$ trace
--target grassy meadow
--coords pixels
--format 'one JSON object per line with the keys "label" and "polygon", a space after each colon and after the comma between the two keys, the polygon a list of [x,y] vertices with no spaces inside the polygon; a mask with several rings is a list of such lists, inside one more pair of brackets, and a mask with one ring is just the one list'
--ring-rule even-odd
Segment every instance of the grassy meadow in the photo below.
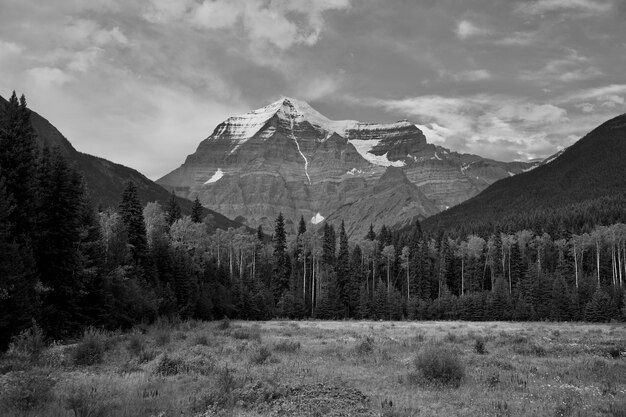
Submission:
{"label": "grassy meadow", "polygon": [[73,344],[44,344],[36,330],[22,335],[0,359],[0,416],[161,416],[563,416],[626,416],[626,326],[618,324],[467,322],[366,322],[348,321],[190,322],[173,323],[162,321],[126,332],[109,333],[92,329]]}

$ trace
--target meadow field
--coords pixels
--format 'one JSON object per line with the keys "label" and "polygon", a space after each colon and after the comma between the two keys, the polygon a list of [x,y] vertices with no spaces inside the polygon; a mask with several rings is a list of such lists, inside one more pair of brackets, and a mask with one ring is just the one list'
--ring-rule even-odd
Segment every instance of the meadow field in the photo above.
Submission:
{"label": "meadow field", "polygon": [[106,332],[90,329],[74,344],[44,343],[36,329],[22,335],[0,359],[0,416],[156,416],[577,416],[626,416],[626,326],[619,324],[473,322],[407,322],[293,321],[243,322],[226,320],[217,322],[160,322],[135,328],[132,332]]}

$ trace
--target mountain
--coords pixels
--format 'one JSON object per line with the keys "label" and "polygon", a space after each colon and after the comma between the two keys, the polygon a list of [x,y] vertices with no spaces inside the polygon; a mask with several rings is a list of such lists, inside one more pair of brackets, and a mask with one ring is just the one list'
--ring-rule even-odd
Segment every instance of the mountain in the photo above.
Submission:
{"label": "mountain", "polygon": [[[420,129],[407,120],[387,124],[365,123],[352,120],[336,121],[329,119],[301,100],[283,98],[264,107],[242,115],[231,117],[218,125],[210,136],[201,142],[195,152],[187,157],[181,166],[157,181],[160,185],[190,199],[198,196],[203,205],[251,226],[273,227],[273,221],[280,211],[285,217],[287,226],[293,229],[301,215],[314,224],[326,219],[343,219],[352,234],[363,233],[369,225],[363,221],[379,224],[382,219],[409,221],[407,217],[425,218],[474,196],[498,179],[517,174],[536,165],[519,162],[504,163],[466,154],[460,154],[429,143]],[[397,168],[385,180],[382,178],[390,167]],[[392,182],[381,189],[380,184],[391,178]],[[408,206],[413,208],[410,212],[404,209]]]}
{"label": "mountain", "polygon": [[[67,139],[47,120],[37,113],[31,110],[30,115],[31,123],[36,134],[37,143],[42,147],[58,148],[70,162],[74,164],[82,174],[86,184],[88,194],[93,204],[97,206],[112,207],[117,207],[123,190],[127,181],[131,180],[137,185],[139,196],[142,202],[158,201],[164,204],[170,199],[170,192],[133,169],[104,159],[77,151]],[[205,214],[211,214],[213,218],[213,224],[219,228],[238,227],[242,225],[208,209]],[[192,202],[182,198],[178,199],[183,212],[190,212]],[[2,113],[8,102],[0,96],[0,113]],[[0,124],[3,120],[0,116]]]}
{"label": "mountain", "polygon": [[541,209],[557,209],[569,205],[622,193],[626,188],[626,165],[623,160],[626,153],[626,113],[602,124],[571,146],[546,159],[541,165],[525,173],[501,180],[493,184],[477,196],[459,205],[426,220],[424,226],[430,229],[444,229],[464,223],[493,221],[520,213]]}

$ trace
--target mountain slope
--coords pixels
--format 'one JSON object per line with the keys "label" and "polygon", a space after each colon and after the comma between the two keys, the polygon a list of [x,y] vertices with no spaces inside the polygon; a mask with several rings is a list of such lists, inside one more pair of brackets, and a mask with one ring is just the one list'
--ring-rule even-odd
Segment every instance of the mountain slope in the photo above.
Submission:
{"label": "mountain slope", "polygon": [[[127,181],[131,180],[137,185],[139,196],[142,202],[158,201],[164,204],[169,200],[170,196],[169,192],[134,169],[94,156],[77,151],[72,145],[48,120],[31,110],[31,123],[36,134],[39,145],[51,148],[58,147],[70,162],[74,163],[84,177],[90,199],[94,205],[108,207],[117,207],[123,190]],[[205,214],[212,214],[215,226],[220,228],[235,227],[240,227],[241,225],[214,211],[208,210]],[[190,212],[192,203],[188,200],[179,197],[179,202],[184,212]],[[4,98],[0,97],[0,112],[4,111],[4,107],[8,104]]]}
{"label": "mountain slope", "polygon": [[528,172],[498,181],[475,197],[457,206],[426,220],[424,226],[430,229],[451,227],[465,222],[494,220],[527,210],[542,208],[557,208],[570,204],[623,192],[626,187],[626,165],[623,160],[626,153],[626,114],[605,122],[564,151],[547,159],[548,162]]}
{"label": "mountain slope", "polygon": [[[285,216],[287,226],[293,228],[301,215],[315,223],[327,218],[338,218],[333,213],[341,207],[347,224],[353,222],[356,228],[366,227],[343,207],[365,199],[373,204],[374,189],[387,167],[401,168],[406,180],[418,189],[410,191],[415,210],[414,217],[426,217],[475,195],[498,179],[519,173],[533,165],[524,163],[502,163],[471,155],[459,154],[428,143],[421,130],[406,120],[388,124],[366,123],[351,120],[331,121],[304,102],[290,98],[283,98],[264,107],[242,115],[231,117],[218,125],[210,136],[201,142],[196,150],[181,166],[156,182],[190,199],[198,196],[202,204],[248,225],[270,227],[280,211]],[[401,207],[397,206],[394,212],[399,213]]]}

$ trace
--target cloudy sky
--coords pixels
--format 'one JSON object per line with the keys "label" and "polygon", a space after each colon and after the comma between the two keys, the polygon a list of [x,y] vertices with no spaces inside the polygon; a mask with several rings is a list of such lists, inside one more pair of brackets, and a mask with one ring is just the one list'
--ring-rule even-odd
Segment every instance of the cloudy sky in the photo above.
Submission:
{"label": "cloudy sky", "polygon": [[79,150],[134,167],[155,180],[174,168],[226,117],[263,106],[284,95],[306,100],[330,118],[382,122],[410,119],[422,127],[430,140],[452,149],[504,160],[520,160],[547,156],[572,143],[601,122],[626,111],[626,0],[149,0],[138,2],[122,0],[0,0],[0,95],[7,97],[13,89],[26,94],[30,107],[52,121]]}

